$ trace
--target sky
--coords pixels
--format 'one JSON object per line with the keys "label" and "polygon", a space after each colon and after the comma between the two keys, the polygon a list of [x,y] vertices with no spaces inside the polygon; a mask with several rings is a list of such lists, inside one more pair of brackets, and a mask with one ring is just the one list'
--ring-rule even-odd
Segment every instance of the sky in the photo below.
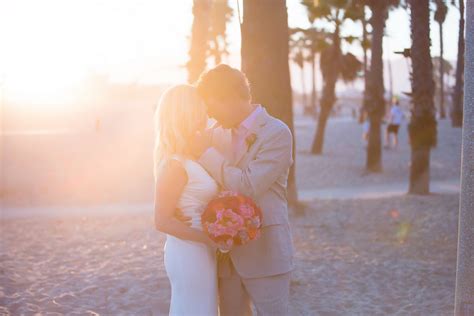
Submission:
{"label": "sky", "polygon": [[[181,83],[186,81],[185,63],[188,59],[187,55],[192,21],[192,0],[18,0],[12,1],[0,0],[0,86],[7,97],[30,100],[37,98],[55,98],[60,101],[79,82],[92,72],[106,74],[113,82],[134,82],[156,84]],[[396,59],[400,57],[390,52],[410,46],[408,11],[396,10],[390,13],[384,43],[384,59]],[[445,25],[445,59],[455,60],[457,54],[458,10],[450,6]],[[230,55],[227,62],[236,67],[240,67],[240,34],[236,9],[233,20],[228,26]],[[290,27],[309,27],[306,12],[299,0],[287,0]],[[431,23],[432,56],[439,55],[438,25]],[[344,29],[344,33],[361,34],[360,24],[348,23]],[[361,57],[360,47],[351,47],[351,51]],[[234,9],[239,1],[242,6],[242,0],[229,0]]]}

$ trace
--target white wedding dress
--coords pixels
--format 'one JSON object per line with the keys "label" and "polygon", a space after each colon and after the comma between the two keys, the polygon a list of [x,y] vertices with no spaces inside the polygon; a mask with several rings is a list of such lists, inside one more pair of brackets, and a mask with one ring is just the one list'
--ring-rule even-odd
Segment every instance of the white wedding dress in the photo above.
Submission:
{"label": "white wedding dress", "polygon": [[[217,294],[217,270],[215,254],[206,244],[181,239],[167,234],[164,250],[164,261],[167,274],[171,284],[172,295],[171,293],[170,315],[218,315]],[[178,205],[184,215],[192,218],[192,228],[202,230],[200,217],[207,203],[218,194],[218,186],[215,181],[200,164],[192,160],[177,156],[171,157],[181,162],[187,173],[188,181],[180,198]]]}

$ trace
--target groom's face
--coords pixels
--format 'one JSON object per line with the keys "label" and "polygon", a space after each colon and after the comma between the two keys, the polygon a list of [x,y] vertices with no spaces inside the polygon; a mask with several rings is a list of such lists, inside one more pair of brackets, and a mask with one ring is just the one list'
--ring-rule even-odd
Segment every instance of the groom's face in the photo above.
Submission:
{"label": "groom's face", "polygon": [[223,128],[231,128],[235,127],[238,123],[238,114],[237,116],[239,106],[238,102],[234,102],[231,100],[226,100],[210,99],[206,101],[207,110],[209,117],[214,118],[217,122],[221,124]]}

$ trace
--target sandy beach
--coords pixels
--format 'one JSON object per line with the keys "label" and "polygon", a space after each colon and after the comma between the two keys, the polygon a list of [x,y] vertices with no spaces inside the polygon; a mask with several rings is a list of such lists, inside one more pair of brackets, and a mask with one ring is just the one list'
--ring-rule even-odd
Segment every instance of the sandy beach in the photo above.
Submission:
{"label": "sandy beach", "polygon": [[[453,308],[456,248],[456,236],[458,197],[454,195],[441,195],[432,197],[409,197],[364,201],[321,201],[307,210],[307,216],[292,219],[292,226],[296,250],[296,268],[292,278],[291,295],[291,315],[450,315]],[[22,219],[3,221],[2,227],[0,312],[11,315],[28,315],[38,313],[45,315],[95,315],[166,315],[168,307],[170,292],[163,265],[163,236],[153,230],[153,217],[143,214],[108,217],[88,217],[45,219]]]}
{"label": "sandy beach", "polygon": [[[406,127],[401,129],[401,147],[396,150],[384,150],[384,172],[376,175],[363,174],[365,154],[360,135],[363,127],[352,120],[331,120],[327,128],[325,155],[318,157],[310,156],[308,152],[315,124],[305,118],[296,122],[298,190],[305,194],[304,215],[291,218],[295,248],[295,270],[292,276],[290,310],[292,315],[451,315],[454,307],[454,296],[458,206],[458,194],[441,191],[429,196],[409,196],[401,193],[408,182],[409,149],[406,139]],[[163,264],[164,236],[154,230],[152,210],[96,213],[86,212],[58,213],[17,218],[11,216],[15,208],[2,211],[0,259],[0,315],[167,315],[170,291]],[[446,120],[439,125],[439,144],[432,154],[431,180],[455,184],[459,176],[461,131],[450,127]],[[322,190],[346,191],[352,188],[364,188],[373,193],[370,199],[357,195],[341,198],[336,194],[329,198],[322,198],[317,194]],[[402,189],[387,195],[383,188],[386,184]]]}

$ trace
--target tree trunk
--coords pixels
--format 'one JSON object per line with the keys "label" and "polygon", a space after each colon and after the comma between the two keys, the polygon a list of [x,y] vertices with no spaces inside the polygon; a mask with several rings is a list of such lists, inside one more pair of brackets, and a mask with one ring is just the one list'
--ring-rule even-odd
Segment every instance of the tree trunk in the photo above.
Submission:
{"label": "tree trunk", "polygon": [[311,150],[311,153],[317,155],[322,154],[323,150],[324,138],[326,124],[336,100],[335,91],[337,81],[340,71],[340,64],[341,56],[339,30],[339,26],[337,26],[333,36],[334,38],[331,46],[321,53],[320,60],[320,66],[322,71],[323,83],[323,88],[321,100],[321,111],[318,118],[318,122]]}
{"label": "tree trunk", "polygon": [[466,44],[467,42],[466,57],[466,68],[464,108],[463,141],[461,169],[461,188],[459,218],[459,231],[456,282],[455,305],[455,316],[474,315],[474,249],[473,245],[474,237],[474,172],[472,166],[474,159],[474,49],[474,0],[468,0],[467,5]]}
{"label": "tree trunk", "polygon": [[214,55],[214,61],[216,66],[220,64],[222,59],[221,53],[219,49],[219,43],[217,35],[213,40],[215,48]]}
{"label": "tree trunk", "polygon": [[305,78],[304,65],[304,60],[303,63],[301,67],[300,68],[301,72],[300,73],[301,78],[302,96],[302,100],[303,110],[304,114],[308,114],[309,110],[309,107],[307,99],[307,94]]}
{"label": "tree trunk", "polygon": [[369,116],[370,124],[367,150],[366,169],[371,172],[382,172],[382,163],[381,124],[382,118],[385,112],[384,87],[383,68],[383,39],[388,7],[385,1],[374,2],[371,6],[372,14],[371,22],[373,30],[372,36],[371,59],[371,65],[367,82],[368,86],[367,99],[365,103],[365,108]]}
{"label": "tree trunk", "polygon": [[[247,76],[251,85],[253,102],[264,105],[269,113],[286,123],[294,135],[292,100],[289,66],[289,34],[287,18],[287,11],[285,0],[244,0],[243,5],[244,11],[242,29],[242,43],[241,47],[242,69]],[[288,182],[288,196],[290,205],[295,205],[297,201],[297,195],[295,177],[295,164],[291,167]],[[294,145],[293,155],[295,155]]]}
{"label": "tree trunk", "polygon": [[372,116],[368,118],[370,123],[369,128],[368,141],[366,163],[366,171],[377,173],[382,172],[382,153],[381,144],[382,140],[381,133],[381,117],[376,116]]}
{"label": "tree trunk", "polygon": [[439,70],[440,76],[439,99],[440,99],[439,103],[440,107],[440,118],[445,120],[446,116],[445,110],[444,87],[444,49],[443,28],[443,23],[439,23],[440,49],[440,66]]}
{"label": "tree trunk", "polygon": [[[367,96],[368,90],[368,60],[367,47],[366,47],[368,39],[367,32],[367,20],[364,11],[364,14],[362,20],[362,24],[363,32],[362,36],[363,46],[362,44],[363,52],[363,63],[364,85],[364,90],[362,102],[362,107],[364,110],[365,106],[365,103],[368,98]],[[359,113],[359,123],[363,123],[364,118],[363,116],[363,112],[362,109]]]}
{"label": "tree trunk", "polygon": [[337,80],[337,74],[335,73],[327,77],[322,79],[325,80],[323,91],[322,93],[321,106],[321,110],[318,118],[318,122],[316,131],[312,146],[311,153],[317,155],[322,154],[324,141],[325,129],[326,125],[336,99],[335,96],[335,88]]}
{"label": "tree trunk", "polygon": [[429,194],[430,190],[429,182],[430,176],[430,172],[429,168],[430,164],[430,147],[426,146],[413,148],[412,146],[411,155],[410,178],[409,193],[414,194]]}
{"label": "tree trunk", "polygon": [[464,51],[465,47],[464,30],[464,26],[465,22],[464,17],[464,0],[459,0],[460,12],[459,30],[458,45],[458,55],[456,69],[456,80],[453,98],[453,107],[451,115],[452,123],[452,127],[461,127],[463,118],[463,98],[464,64]]}
{"label": "tree trunk", "polygon": [[212,4],[211,0],[194,0],[193,5],[193,15],[194,17],[192,27],[191,44],[189,52],[190,59],[187,64],[188,76],[188,82],[193,83],[197,80],[206,67],[206,57],[208,45],[209,30],[211,21],[211,12]]}
{"label": "tree trunk", "polygon": [[389,99],[390,105],[393,100],[394,95],[393,86],[393,78],[392,63],[390,57],[388,60],[387,58],[389,77]]}
{"label": "tree trunk", "polygon": [[331,111],[332,105],[328,104],[324,102],[321,102],[321,110],[319,114],[318,119],[317,127],[314,140],[312,145],[312,149],[311,150],[312,154],[322,154],[323,143],[324,139],[325,132],[325,128]]}
{"label": "tree trunk", "polygon": [[368,38],[367,33],[367,20],[364,12],[363,20],[362,18],[363,35],[362,33],[363,39],[363,65],[364,77],[365,87],[367,86],[368,68],[368,60],[367,47],[364,45],[367,45]]}
{"label": "tree trunk", "polygon": [[316,77],[317,73],[317,64],[316,60],[317,58],[317,54],[313,54],[312,59],[312,85],[311,104],[311,111],[314,116],[317,112],[317,81]]}
{"label": "tree trunk", "polygon": [[411,150],[411,161],[409,193],[416,194],[429,194],[429,188],[430,149],[436,145],[436,131],[437,127],[433,97],[434,89],[434,85],[432,65],[432,60],[430,54],[430,21],[429,0],[410,0],[411,14],[411,33],[412,39],[411,54],[413,71],[412,80],[412,99],[413,105],[411,119],[409,125],[409,131]]}

